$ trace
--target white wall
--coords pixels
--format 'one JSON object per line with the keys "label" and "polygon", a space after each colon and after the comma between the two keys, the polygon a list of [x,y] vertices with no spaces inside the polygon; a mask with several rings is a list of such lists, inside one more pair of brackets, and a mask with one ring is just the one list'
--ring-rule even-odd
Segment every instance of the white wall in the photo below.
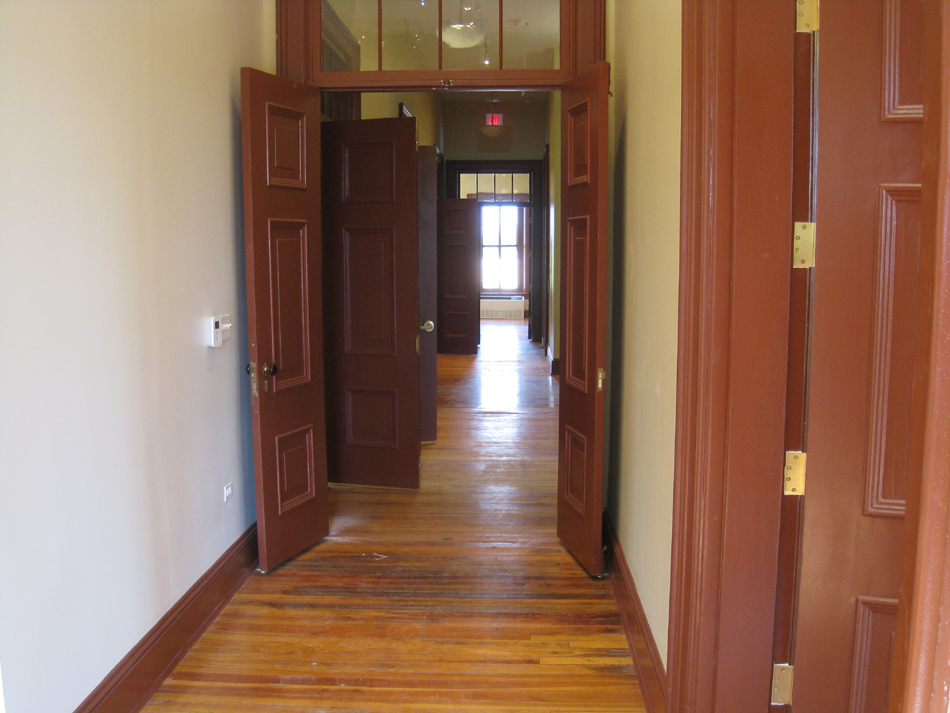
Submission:
{"label": "white wall", "polygon": [[417,121],[417,143],[422,146],[437,146],[441,149],[443,144],[442,129],[442,93],[433,91],[426,92],[364,92],[361,96],[361,119],[394,118],[398,116],[399,104],[403,102]]}
{"label": "white wall", "polygon": [[0,672],[0,713],[5,713],[5,708],[3,692],[2,677],[2,672]]}
{"label": "white wall", "polygon": [[680,167],[681,2],[677,0],[608,0],[608,59],[612,63],[611,148],[613,187],[611,213],[614,242],[612,379],[611,384],[611,438],[610,509],[651,628],[665,662],[668,640],[676,388]]}
{"label": "white wall", "polygon": [[[5,367],[0,409],[0,535],[4,573],[0,579],[0,651],[8,713],[47,713],[73,710],[166,611],[254,520],[248,407],[244,378],[245,336],[240,154],[239,69],[244,64],[271,71],[275,68],[274,0],[32,0],[0,3],[0,362]],[[238,318],[235,339],[214,351],[202,344],[203,319],[223,311]],[[233,480],[235,497],[224,505],[221,488]]]}

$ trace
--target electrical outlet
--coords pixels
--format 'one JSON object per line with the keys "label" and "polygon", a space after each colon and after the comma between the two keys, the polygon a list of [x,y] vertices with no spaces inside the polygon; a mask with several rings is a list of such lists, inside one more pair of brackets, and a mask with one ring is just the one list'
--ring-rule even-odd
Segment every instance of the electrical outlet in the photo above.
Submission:
{"label": "electrical outlet", "polygon": [[231,498],[233,491],[233,486],[231,481],[224,486],[224,502],[227,502]]}

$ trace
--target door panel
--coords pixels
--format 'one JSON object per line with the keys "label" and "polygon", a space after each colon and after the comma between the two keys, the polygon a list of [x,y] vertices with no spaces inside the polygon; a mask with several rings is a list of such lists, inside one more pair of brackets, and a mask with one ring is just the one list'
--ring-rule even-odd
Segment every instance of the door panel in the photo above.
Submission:
{"label": "door panel", "polygon": [[822,6],[818,84],[818,153],[816,212],[818,243],[814,281],[813,342],[809,392],[808,465],[802,541],[802,568],[796,637],[794,710],[798,713],[825,711],[887,711],[889,695],[900,697],[902,687],[891,679],[901,569],[903,522],[908,473],[920,230],[921,131],[920,86],[921,17],[919,0],[865,0],[860,3],[827,3]]}
{"label": "door panel", "polygon": [[561,313],[563,317],[559,436],[558,536],[573,555],[593,576],[603,573],[602,541],[604,408],[603,384],[598,372],[606,366],[607,199],[608,181],[607,155],[609,64],[601,61],[562,88],[563,165],[562,212],[563,216]]}
{"label": "door panel", "polygon": [[329,477],[333,482],[404,488],[419,488],[419,361],[416,349],[418,309],[417,167],[414,119],[401,118],[323,123],[323,190],[326,345],[326,374]]}
{"label": "door panel", "polygon": [[[437,263],[437,222],[438,180],[440,156],[438,148],[434,146],[422,146],[418,148],[419,164],[419,324],[423,325],[427,321],[436,322],[438,318]],[[437,438],[437,332],[420,330],[420,438],[422,442],[434,442]]]}
{"label": "door panel", "polygon": [[480,293],[481,289],[480,268],[479,205],[477,201],[468,199],[439,199],[438,204],[438,296],[439,321],[437,325],[438,337],[438,352],[445,354],[475,355],[478,351],[480,323]]}
{"label": "door panel", "polygon": [[249,350],[258,538],[261,570],[268,571],[328,535],[326,456],[323,373],[320,190],[320,90],[244,67],[242,71],[242,122]]}

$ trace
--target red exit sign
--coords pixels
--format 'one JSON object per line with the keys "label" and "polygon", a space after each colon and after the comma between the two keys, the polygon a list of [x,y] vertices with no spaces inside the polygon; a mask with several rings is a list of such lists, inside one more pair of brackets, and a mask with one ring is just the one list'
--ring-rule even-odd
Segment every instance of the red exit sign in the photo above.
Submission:
{"label": "red exit sign", "polygon": [[503,114],[499,113],[487,113],[486,116],[486,126],[503,126]]}

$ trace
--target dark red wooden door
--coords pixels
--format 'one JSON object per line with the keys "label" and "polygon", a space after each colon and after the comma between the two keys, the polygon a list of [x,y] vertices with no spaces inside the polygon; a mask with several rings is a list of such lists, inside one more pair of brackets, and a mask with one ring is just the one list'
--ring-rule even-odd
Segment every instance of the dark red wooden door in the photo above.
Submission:
{"label": "dark red wooden door", "polygon": [[323,193],[328,442],[329,477],[333,482],[405,488],[419,488],[419,360],[416,348],[419,331],[418,306],[417,162],[414,119],[403,118],[323,123],[324,188]]}
{"label": "dark red wooden door", "polygon": [[602,537],[604,417],[604,386],[606,359],[607,204],[608,174],[607,157],[609,64],[602,61],[562,87],[562,157],[561,358],[559,430],[558,537],[590,574],[598,575],[603,572]]}
{"label": "dark red wooden door", "polygon": [[902,556],[902,537],[911,451],[910,429],[920,230],[922,89],[921,84],[921,0],[866,0],[822,4],[819,38],[817,195],[816,200],[817,247],[815,267],[807,466],[793,701],[794,713],[840,711],[887,712],[889,697],[900,697],[901,685],[891,680]]}
{"label": "dark red wooden door", "polygon": [[438,148],[434,146],[420,146],[418,150],[419,160],[419,320],[420,366],[420,438],[422,442],[432,442],[437,440],[437,336],[435,325],[438,317],[437,266],[437,210],[439,163],[440,157]]}
{"label": "dark red wooden door", "polygon": [[243,67],[242,72],[242,127],[249,360],[260,569],[268,571],[326,536],[328,528],[322,329],[320,183],[320,90]]}
{"label": "dark red wooden door", "polygon": [[477,353],[480,334],[480,305],[481,275],[480,268],[479,205],[477,201],[468,199],[440,199],[438,203],[438,352],[446,354],[473,355]]}

